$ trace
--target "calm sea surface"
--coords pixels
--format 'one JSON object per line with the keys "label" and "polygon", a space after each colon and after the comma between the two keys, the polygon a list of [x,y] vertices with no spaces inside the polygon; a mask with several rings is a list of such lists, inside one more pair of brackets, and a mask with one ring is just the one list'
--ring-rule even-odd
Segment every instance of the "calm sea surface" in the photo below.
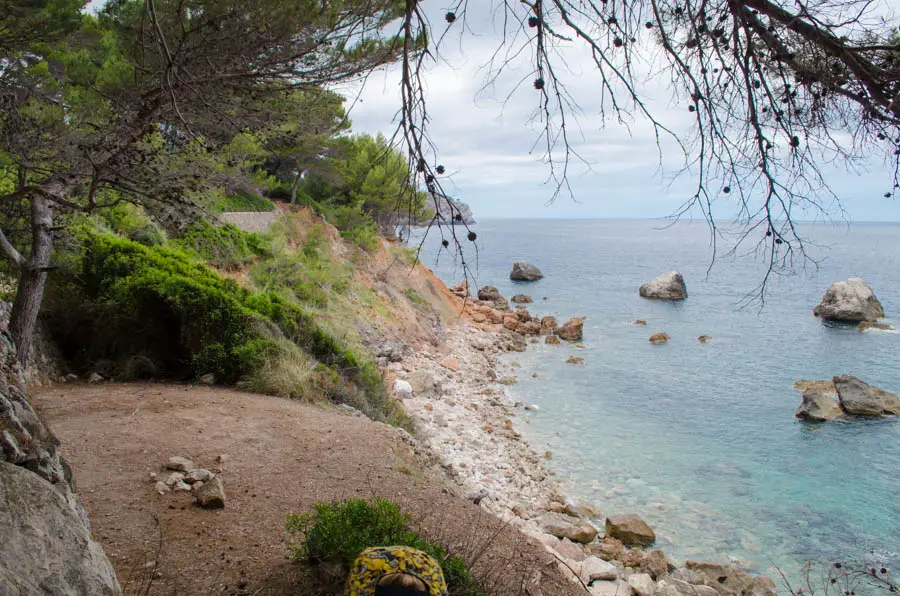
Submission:
{"label": "calm sea surface", "polygon": [[[900,224],[855,224],[850,228],[816,224],[802,229],[821,246],[819,268],[772,280],[765,307],[740,308],[741,299],[757,287],[765,270],[754,258],[720,258],[707,277],[711,254],[706,224],[679,224],[668,228],[660,221],[568,220],[497,220],[478,223],[479,252],[467,254],[479,285],[495,285],[506,297],[523,292],[535,298],[531,313],[587,317],[583,347],[530,345],[527,353],[507,357],[521,366],[512,394],[542,409],[525,413],[524,433],[537,451],[551,450],[550,464],[572,496],[593,502],[606,514],[639,512],[657,531],[660,545],[680,563],[689,558],[732,560],[764,573],[776,565],[793,575],[804,561],[825,562],[873,551],[896,565],[900,552],[900,419],[809,425],[792,417],[802,396],[791,388],[796,379],[825,379],[845,372],[893,392],[900,392],[900,334],[829,326],[812,316],[812,309],[831,282],[859,275],[873,287],[887,312],[886,322],[900,326]],[[652,302],[638,297],[638,286],[673,268],[683,272],[690,297],[683,303]],[[421,257],[448,284],[463,279],[458,265],[448,252],[436,261],[441,238],[431,233]],[[526,260],[540,267],[546,278],[531,284],[517,284],[507,279],[513,260]],[[647,337],[656,331],[665,331],[673,338],[667,345],[650,345]],[[585,358],[586,366],[564,364],[572,354]],[[647,328],[630,325],[636,318],[648,321]],[[713,341],[703,346],[697,336],[710,335]]]}

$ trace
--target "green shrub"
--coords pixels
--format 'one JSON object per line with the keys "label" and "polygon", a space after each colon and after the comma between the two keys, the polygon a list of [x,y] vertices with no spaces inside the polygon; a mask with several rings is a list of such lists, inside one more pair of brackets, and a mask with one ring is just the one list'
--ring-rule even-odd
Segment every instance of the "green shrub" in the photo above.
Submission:
{"label": "green shrub", "polygon": [[294,559],[315,564],[328,563],[338,564],[345,576],[349,572],[356,558],[365,548],[383,546],[408,546],[425,552],[434,558],[441,567],[451,596],[479,596],[483,594],[462,558],[449,555],[445,548],[433,542],[424,539],[409,528],[410,518],[395,504],[383,499],[378,498],[371,501],[357,499],[330,503],[316,503],[311,513],[287,515],[286,530],[296,540],[292,545]]}
{"label": "green shrub", "polygon": [[175,243],[209,263],[215,266],[227,269],[233,269],[253,261],[260,257],[270,256],[272,252],[271,244],[263,234],[245,232],[229,224],[218,226],[212,224],[205,220],[201,220],[190,226]]}
{"label": "green shrub", "polygon": [[233,194],[220,193],[213,201],[211,210],[215,213],[228,212],[264,212],[273,211],[275,207],[271,200],[251,192],[238,192]]}
{"label": "green shrub", "polygon": [[[311,386],[333,401],[352,405],[373,419],[411,429],[410,419],[383,386],[381,375],[368,354],[356,352],[320,326],[313,315],[280,288],[253,293],[200,262],[182,248],[148,247],[86,226],[79,231],[80,254],[59,259],[69,266],[54,276],[47,293],[47,312],[52,331],[75,366],[87,370],[103,360],[121,372],[134,355],[149,359],[164,376],[191,379],[212,372],[222,383],[239,383],[254,390],[295,397],[305,396]],[[312,374],[313,359],[328,367],[330,375]]]}
{"label": "green shrub", "polygon": [[165,244],[166,240],[165,232],[158,226],[138,207],[129,203],[121,203],[117,205],[104,209],[100,213],[101,219],[114,231],[136,242],[149,246],[159,246]]}

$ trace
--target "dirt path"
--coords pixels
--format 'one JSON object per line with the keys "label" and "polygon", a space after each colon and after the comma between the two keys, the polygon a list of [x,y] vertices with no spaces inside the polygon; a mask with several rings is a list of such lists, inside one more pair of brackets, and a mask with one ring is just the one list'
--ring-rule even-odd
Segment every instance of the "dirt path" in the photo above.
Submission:
{"label": "dirt path", "polygon": [[[79,496],[92,521],[94,533],[115,566],[126,594],[316,594],[310,571],[288,561],[284,525],[286,513],[307,511],[314,502],[345,498],[383,496],[393,499],[420,521],[422,532],[463,551],[489,544],[479,564],[489,568],[489,576],[504,576],[511,584],[537,572],[542,595],[579,594],[560,574],[556,563],[542,548],[469,502],[453,496],[437,475],[425,470],[398,430],[326,409],[282,399],[211,388],[149,384],[59,386],[36,392],[32,399],[57,434],[76,473]],[[201,467],[220,468],[228,499],[225,510],[210,511],[197,508],[188,493],[157,494],[149,479],[173,454],[188,457]],[[227,456],[223,465],[215,463],[218,455]]]}

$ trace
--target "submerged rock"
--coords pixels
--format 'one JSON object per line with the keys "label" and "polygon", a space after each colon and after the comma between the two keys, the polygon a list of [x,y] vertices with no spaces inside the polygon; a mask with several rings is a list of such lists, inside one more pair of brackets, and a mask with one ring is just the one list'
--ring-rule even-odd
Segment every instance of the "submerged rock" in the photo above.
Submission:
{"label": "submerged rock", "polygon": [[885,316],[882,305],[875,296],[871,287],[860,278],[852,278],[845,281],[832,283],[826,291],[821,301],[814,309],[814,315],[826,320],[850,322],[875,321]]}
{"label": "submerged rock", "polygon": [[834,385],[838,394],[841,408],[848,414],[877,417],[887,415],[893,415],[900,414],[900,399],[897,395],[872,386],[851,375],[841,375],[833,378]]}
{"label": "submerged rock", "polygon": [[605,529],[608,536],[619,539],[627,546],[646,546],[652,544],[655,540],[655,533],[645,521],[637,515],[632,514],[628,515],[619,515],[611,516],[606,519]]}
{"label": "submerged rock", "polygon": [[561,342],[560,342],[559,338],[555,335],[548,335],[545,340],[545,344],[550,345],[560,345]]}
{"label": "submerged rock", "polygon": [[90,595],[109,596],[122,594],[113,567],[99,545],[92,540],[90,532],[75,502],[38,475],[20,467],[0,461],[0,525],[3,529],[3,538],[0,543],[0,594],[50,594],[64,596]]}
{"label": "submerged rock", "polygon": [[802,398],[802,403],[794,415],[798,418],[813,421],[825,421],[840,417],[843,413],[841,407],[831,394],[814,391],[804,391]]}
{"label": "submerged rock", "polygon": [[857,325],[856,329],[861,332],[871,329],[882,330],[893,330],[894,328],[890,325],[885,323],[881,323],[868,321],[862,321]]}
{"label": "submerged rock", "polygon": [[646,298],[664,300],[684,300],[687,296],[686,286],[682,275],[676,271],[672,271],[662,274],[653,281],[643,284],[639,289],[639,295]]}
{"label": "submerged rock", "polygon": [[536,281],[542,279],[544,276],[538,268],[526,262],[517,262],[513,262],[513,266],[509,276],[510,279],[516,281]]}
{"label": "submerged rock", "polygon": [[698,581],[696,583],[713,588],[721,596],[769,596],[775,593],[775,586],[771,579],[765,576],[754,577],[743,571],[728,565],[697,561],[686,561],[687,569],[694,572]]}

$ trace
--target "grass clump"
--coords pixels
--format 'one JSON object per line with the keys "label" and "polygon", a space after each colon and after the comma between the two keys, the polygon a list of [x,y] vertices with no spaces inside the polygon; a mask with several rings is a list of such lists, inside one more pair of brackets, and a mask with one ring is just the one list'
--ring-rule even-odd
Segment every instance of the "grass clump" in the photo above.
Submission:
{"label": "grass clump", "polygon": [[286,524],[286,530],[293,539],[292,552],[294,560],[317,564],[333,564],[339,568],[344,580],[357,557],[365,548],[383,546],[408,546],[422,551],[433,557],[442,568],[450,596],[483,596],[484,592],[480,588],[462,558],[451,554],[442,546],[424,538],[410,528],[411,519],[395,504],[384,499],[377,498],[370,501],[356,499],[330,503],[316,503],[311,513],[303,514],[289,514]]}

